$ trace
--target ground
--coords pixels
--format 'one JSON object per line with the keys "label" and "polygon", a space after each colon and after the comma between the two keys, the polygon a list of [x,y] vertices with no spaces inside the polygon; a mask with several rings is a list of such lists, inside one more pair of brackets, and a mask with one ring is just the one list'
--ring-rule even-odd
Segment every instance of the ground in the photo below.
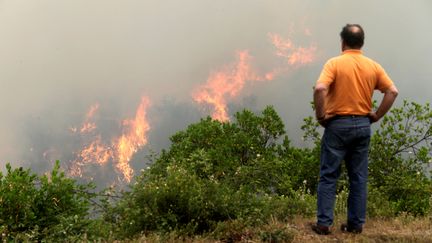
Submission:
{"label": "ground", "polygon": [[432,218],[414,218],[406,216],[402,216],[394,219],[369,219],[365,225],[364,230],[362,234],[354,234],[342,233],[339,228],[340,224],[344,221],[340,219],[336,220],[335,226],[332,229],[332,234],[327,236],[321,236],[314,233],[309,226],[310,220],[298,219],[293,221],[294,225],[292,226],[298,231],[294,238],[293,242],[425,242],[432,243]]}
{"label": "ground", "polygon": [[[214,242],[263,242],[263,238],[263,232],[272,232],[276,239],[272,241],[268,240],[264,242],[321,242],[349,242],[373,243],[378,242],[410,242],[432,243],[432,216],[424,217],[414,217],[405,215],[390,219],[368,219],[362,234],[342,233],[339,228],[340,224],[344,222],[343,217],[340,217],[335,220],[335,225],[332,229],[332,234],[324,236],[315,234],[310,228],[310,224],[314,222],[313,218],[296,217],[288,222],[271,222],[267,225],[258,229],[250,229],[237,235],[233,238],[229,238],[224,240],[215,240],[208,236],[201,236],[181,238],[181,239],[174,235],[165,236],[155,235],[139,237],[129,242],[197,242],[201,243]],[[279,230],[283,231],[282,235]]]}

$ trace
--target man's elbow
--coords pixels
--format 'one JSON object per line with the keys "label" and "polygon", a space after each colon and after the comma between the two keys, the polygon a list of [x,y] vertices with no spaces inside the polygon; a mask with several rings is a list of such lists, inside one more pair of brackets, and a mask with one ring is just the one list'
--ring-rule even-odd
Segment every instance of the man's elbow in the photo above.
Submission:
{"label": "man's elbow", "polygon": [[314,88],[314,93],[322,93],[327,92],[328,88],[328,86],[324,84],[320,83],[318,83]]}
{"label": "man's elbow", "polygon": [[395,88],[397,87],[393,85],[387,90],[386,94],[387,93],[391,95],[395,98],[398,96],[399,92],[397,88]]}

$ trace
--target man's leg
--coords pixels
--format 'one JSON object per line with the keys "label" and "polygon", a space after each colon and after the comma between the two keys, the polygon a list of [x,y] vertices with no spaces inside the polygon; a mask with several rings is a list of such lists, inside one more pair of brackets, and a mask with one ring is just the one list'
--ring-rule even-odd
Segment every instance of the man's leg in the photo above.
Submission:
{"label": "man's leg", "polygon": [[365,222],[366,213],[367,195],[368,160],[368,153],[370,138],[370,127],[362,127],[356,129],[357,133],[357,138],[354,143],[350,148],[346,158],[346,165],[347,167],[350,185],[350,190],[348,200],[348,226],[354,229],[360,229]]}
{"label": "man's leg", "polygon": [[345,151],[343,142],[343,138],[333,126],[328,126],[325,130],[322,140],[321,147],[320,172],[320,177],[317,192],[317,224],[323,226],[328,226],[332,225],[336,190],[336,184],[340,174],[340,169],[341,162],[345,156]]}

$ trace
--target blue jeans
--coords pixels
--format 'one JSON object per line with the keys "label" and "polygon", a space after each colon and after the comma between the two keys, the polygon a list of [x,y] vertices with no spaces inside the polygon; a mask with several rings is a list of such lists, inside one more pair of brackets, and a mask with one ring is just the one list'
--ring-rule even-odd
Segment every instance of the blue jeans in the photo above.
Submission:
{"label": "blue jeans", "polygon": [[325,226],[330,226],[333,222],[333,218],[336,189],[336,184],[341,172],[341,161],[345,161],[349,179],[348,214],[348,224],[354,227],[361,227],[365,222],[367,194],[368,160],[368,153],[371,134],[370,122],[368,117],[359,117],[345,116],[331,119],[326,126],[324,134],[322,138],[321,147],[320,176],[317,193],[317,224]]}

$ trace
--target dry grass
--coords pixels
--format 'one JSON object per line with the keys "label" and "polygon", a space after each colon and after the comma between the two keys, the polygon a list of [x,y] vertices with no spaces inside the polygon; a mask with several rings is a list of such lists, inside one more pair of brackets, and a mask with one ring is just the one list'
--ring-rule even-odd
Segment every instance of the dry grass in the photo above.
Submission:
{"label": "dry grass", "polygon": [[402,216],[392,219],[369,219],[364,227],[363,234],[358,234],[342,233],[338,226],[345,221],[341,218],[336,219],[335,225],[332,229],[332,234],[325,236],[315,234],[310,228],[310,223],[314,222],[314,218],[295,218],[287,223],[273,221],[266,225],[259,228],[248,228],[237,233],[235,238],[221,241],[213,239],[209,236],[201,236],[180,238],[174,234],[162,236],[156,235],[143,236],[129,242],[196,242],[200,243],[215,242],[263,242],[263,234],[270,232],[276,236],[275,240],[266,242],[349,242],[413,242],[432,243],[432,218],[416,218],[408,216]]}
{"label": "dry grass", "polygon": [[312,219],[307,220],[302,218],[293,220],[294,227],[297,227],[297,233],[293,242],[425,242],[432,243],[432,218],[415,218],[407,216],[403,216],[393,219],[369,219],[365,225],[362,234],[352,234],[340,232],[339,225],[345,221],[341,218],[336,220],[335,225],[332,229],[332,234],[327,236],[321,236],[314,233],[309,227],[309,223],[315,221]]}

